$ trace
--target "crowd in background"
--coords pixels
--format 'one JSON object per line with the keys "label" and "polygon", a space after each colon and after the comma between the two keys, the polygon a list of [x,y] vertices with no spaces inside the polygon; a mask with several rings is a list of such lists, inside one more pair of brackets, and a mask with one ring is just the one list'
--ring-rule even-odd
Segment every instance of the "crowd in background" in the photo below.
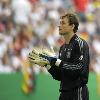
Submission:
{"label": "crowd in background", "polygon": [[37,71],[36,69],[43,71],[45,70],[36,65],[31,65],[28,61],[28,54],[30,50],[34,47],[40,48],[53,46],[54,50],[57,52],[59,48],[63,43],[64,41],[62,37],[59,34],[58,28],[60,15],[70,10],[75,11],[79,17],[80,23],[79,29],[77,33],[79,36],[83,38],[88,42],[90,50],[90,70],[93,71],[100,72],[100,0],[0,0],[0,72],[14,72],[19,71],[23,68],[21,67],[29,66],[33,66],[36,72]]}

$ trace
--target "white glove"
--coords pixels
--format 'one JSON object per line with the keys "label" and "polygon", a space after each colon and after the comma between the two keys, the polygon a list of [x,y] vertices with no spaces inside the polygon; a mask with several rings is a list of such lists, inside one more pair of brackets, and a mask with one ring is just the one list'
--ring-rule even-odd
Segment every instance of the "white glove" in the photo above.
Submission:
{"label": "white glove", "polygon": [[46,48],[44,48],[43,50],[42,48],[41,54],[46,55],[51,57],[55,57],[56,56],[55,52],[50,50]]}
{"label": "white glove", "polygon": [[48,60],[45,59],[39,56],[39,52],[37,50],[33,49],[32,52],[29,53],[29,57],[28,57],[30,62],[38,65],[43,67],[44,66],[50,65],[49,64]]}
{"label": "white glove", "polygon": [[54,61],[53,57],[54,58],[56,58],[56,60],[55,65],[58,66],[60,65],[61,61],[61,60],[57,58],[55,53],[53,49],[52,50],[45,48],[46,49],[42,49],[41,54],[44,55],[46,55],[41,57],[46,59],[46,57],[50,64],[51,60],[52,58],[53,60]]}

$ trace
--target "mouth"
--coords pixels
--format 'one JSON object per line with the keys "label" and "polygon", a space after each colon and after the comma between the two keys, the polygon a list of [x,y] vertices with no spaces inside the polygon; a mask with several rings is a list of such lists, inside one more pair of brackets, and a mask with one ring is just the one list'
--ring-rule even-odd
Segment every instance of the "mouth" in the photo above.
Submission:
{"label": "mouth", "polygon": [[60,32],[62,29],[59,29]]}

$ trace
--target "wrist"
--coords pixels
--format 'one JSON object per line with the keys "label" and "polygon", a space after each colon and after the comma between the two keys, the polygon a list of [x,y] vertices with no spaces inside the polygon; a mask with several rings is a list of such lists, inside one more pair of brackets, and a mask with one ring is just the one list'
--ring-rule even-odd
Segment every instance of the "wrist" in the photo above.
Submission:
{"label": "wrist", "polygon": [[58,58],[57,61],[55,63],[56,66],[59,66],[61,62],[60,58],[59,60]]}
{"label": "wrist", "polygon": [[49,66],[48,64],[45,68],[48,70],[51,68],[50,64]]}

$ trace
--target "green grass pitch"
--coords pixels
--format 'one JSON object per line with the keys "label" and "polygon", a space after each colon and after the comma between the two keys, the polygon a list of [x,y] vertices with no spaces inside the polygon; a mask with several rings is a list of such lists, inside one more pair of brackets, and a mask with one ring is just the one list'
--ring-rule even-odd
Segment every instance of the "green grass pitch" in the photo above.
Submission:
{"label": "green grass pitch", "polygon": [[[21,73],[18,73],[14,74],[0,74],[0,100],[58,100],[59,96],[59,82],[52,79],[53,78],[49,75],[44,74],[42,73],[38,75],[37,76],[36,88],[35,92],[30,93],[32,94],[27,95],[23,94],[23,92],[21,90],[21,86],[22,78]],[[100,100],[100,98],[97,93],[97,86],[96,77],[94,73],[90,73],[88,86],[89,88],[90,96],[90,100]]]}

